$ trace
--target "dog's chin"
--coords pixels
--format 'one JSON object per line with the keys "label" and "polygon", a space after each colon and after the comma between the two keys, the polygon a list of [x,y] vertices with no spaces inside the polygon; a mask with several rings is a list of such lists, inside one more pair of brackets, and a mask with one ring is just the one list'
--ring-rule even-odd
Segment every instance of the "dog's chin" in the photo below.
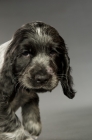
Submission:
{"label": "dog's chin", "polygon": [[34,89],[36,88],[32,89],[32,91],[39,93],[43,93],[49,91],[49,90],[42,88]]}
{"label": "dog's chin", "polygon": [[25,89],[29,92],[42,93],[47,92],[51,92],[53,90],[42,88],[27,88]]}
{"label": "dog's chin", "polygon": [[27,84],[22,88],[25,88],[28,92],[32,93],[31,92],[39,93],[50,92],[58,85],[58,81],[56,84],[50,87],[51,86],[34,86]]}

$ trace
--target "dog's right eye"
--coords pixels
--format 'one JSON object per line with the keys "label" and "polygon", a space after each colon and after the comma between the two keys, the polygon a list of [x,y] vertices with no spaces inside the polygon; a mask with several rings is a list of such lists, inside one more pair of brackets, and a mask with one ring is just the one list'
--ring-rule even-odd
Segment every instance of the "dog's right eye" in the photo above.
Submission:
{"label": "dog's right eye", "polygon": [[28,51],[24,51],[22,54],[22,55],[27,56],[27,57],[31,55],[32,54]]}

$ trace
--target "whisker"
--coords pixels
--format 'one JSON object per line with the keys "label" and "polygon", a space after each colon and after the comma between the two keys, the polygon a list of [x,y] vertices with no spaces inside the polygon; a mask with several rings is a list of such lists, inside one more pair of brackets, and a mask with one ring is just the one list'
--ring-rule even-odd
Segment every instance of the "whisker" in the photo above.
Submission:
{"label": "whisker", "polygon": [[64,74],[58,74],[56,75],[60,78],[65,78],[70,77],[68,75]]}

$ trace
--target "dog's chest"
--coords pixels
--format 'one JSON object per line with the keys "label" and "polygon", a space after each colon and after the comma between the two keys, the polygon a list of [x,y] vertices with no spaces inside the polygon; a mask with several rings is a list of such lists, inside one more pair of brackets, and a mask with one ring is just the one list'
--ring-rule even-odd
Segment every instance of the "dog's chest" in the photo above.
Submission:
{"label": "dog's chest", "polygon": [[0,45],[0,72],[2,68],[4,62],[5,54],[11,41],[10,39],[9,41],[8,41],[5,43]]}

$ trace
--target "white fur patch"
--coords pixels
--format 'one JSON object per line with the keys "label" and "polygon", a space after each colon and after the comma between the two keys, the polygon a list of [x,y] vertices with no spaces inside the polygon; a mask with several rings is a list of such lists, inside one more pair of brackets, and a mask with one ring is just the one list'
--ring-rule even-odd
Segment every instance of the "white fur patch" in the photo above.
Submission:
{"label": "white fur patch", "polygon": [[44,54],[39,54],[34,58],[32,62],[33,64],[33,65],[38,63],[39,64],[43,64],[44,66],[48,66],[49,65],[49,61],[50,61],[48,56],[47,56],[43,53]]}
{"label": "white fur patch", "polygon": [[39,28],[37,28],[36,31],[40,37],[41,35],[42,37],[41,29]]}
{"label": "white fur patch", "polygon": [[24,137],[27,136],[29,138],[25,140],[34,140],[34,138],[32,138],[32,136],[25,130],[24,129],[22,125],[21,127],[16,130],[16,131],[8,133],[6,132],[1,134],[3,138],[3,135],[6,139],[7,140],[16,140],[14,139],[19,140],[24,140]]}
{"label": "white fur patch", "polygon": [[31,134],[33,138],[37,139],[37,138],[36,134],[37,136],[41,131],[42,127],[40,123],[38,122],[36,122],[36,123],[31,120],[27,122],[24,124],[25,129],[31,131],[32,129],[32,133]]}
{"label": "white fur patch", "polygon": [[5,43],[0,45],[0,71],[2,67],[4,62],[4,57],[9,45],[11,41],[10,39],[9,41],[5,42]]}
{"label": "white fur patch", "polygon": [[36,33],[38,34],[35,35],[36,39],[40,41],[41,42],[48,42],[52,40],[52,38],[50,36],[43,32],[43,30],[39,27],[37,28],[36,29]]}

